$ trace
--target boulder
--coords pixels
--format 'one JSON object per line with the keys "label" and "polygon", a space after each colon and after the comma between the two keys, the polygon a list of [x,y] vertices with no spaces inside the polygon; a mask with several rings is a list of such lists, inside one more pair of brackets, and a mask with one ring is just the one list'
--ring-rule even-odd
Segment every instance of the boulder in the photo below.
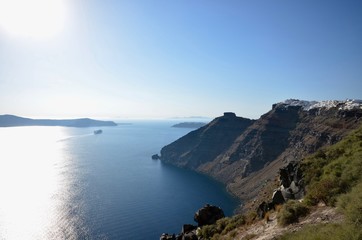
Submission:
{"label": "boulder", "polygon": [[267,206],[268,206],[266,202],[262,202],[258,207],[257,212],[257,214],[260,219],[264,218],[265,214],[267,211]]}
{"label": "boulder", "polygon": [[201,226],[214,224],[218,220],[225,217],[224,213],[222,209],[216,206],[211,206],[213,205],[206,204],[205,206],[197,211],[194,216],[194,220],[197,222],[199,227]]}
{"label": "boulder", "polygon": [[282,185],[280,189],[281,193],[282,192],[283,197],[287,202],[290,199],[295,199],[294,195],[291,189],[289,188],[284,188]]}
{"label": "boulder", "polygon": [[281,170],[280,168],[279,175],[280,181],[282,186],[286,188],[289,187],[290,183],[290,176],[287,168],[282,168]]}
{"label": "boulder", "polygon": [[157,154],[153,154],[155,155],[152,155],[152,159],[155,160],[161,159],[159,158],[161,157]]}
{"label": "boulder", "polygon": [[281,194],[286,202],[288,199],[301,199],[304,195],[304,185],[303,183],[302,172],[299,166],[299,163],[294,162],[290,162],[286,167],[280,169],[279,172],[279,178],[281,183],[280,190]]}
{"label": "boulder", "polygon": [[278,205],[286,203],[285,202],[285,200],[281,191],[282,190],[277,190],[275,191],[274,192],[272,198],[272,202],[274,205]]}

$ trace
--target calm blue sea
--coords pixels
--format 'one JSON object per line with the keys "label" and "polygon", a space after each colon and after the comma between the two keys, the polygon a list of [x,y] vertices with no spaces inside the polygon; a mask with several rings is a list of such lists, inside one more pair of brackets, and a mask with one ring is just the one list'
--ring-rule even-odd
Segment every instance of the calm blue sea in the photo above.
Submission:
{"label": "calm blue sea", "polygon": [[183,223],[194,224],[193,217],[195,211],[207,203],[221,206],[227,215],[231,215],[239,202],[228,194],[221,185],[209,178],[184,169],[173,167],[151,159],[151,155],[158,153],[163,146],[188,133],[191,129],[170,128],[174,122],[158,121],[136,121],[129,125],[120,125],[116,127],[102,127],[103,133],[98,135],[92,134],[95,128],[29,127],[0,128],[0,143],[2,147],[0,155],[0,188],[2,192],[0,199],[0,239],[150,239],[158,239],[162,232],[179,233]]}

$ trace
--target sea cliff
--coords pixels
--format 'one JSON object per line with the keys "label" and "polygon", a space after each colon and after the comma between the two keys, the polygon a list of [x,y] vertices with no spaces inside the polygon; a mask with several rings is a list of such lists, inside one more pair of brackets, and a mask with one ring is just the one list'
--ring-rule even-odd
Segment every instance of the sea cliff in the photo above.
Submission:
{"label": "sea cliff", "polygon": [[271,110],[256,120],[239,117],[232,113],[226,113],[222,116],[215,119],[208,124],[190,133],[161,149],[161,154],[160,158],[163,162],[186,168],[209,175],[226,185],[228,190],[243,200],[246,204],[254,199],[262,199],[261,195],[265,189],[273,185],[280,169],[286,166],[291,162],[298,162],[304,157],[314,152],[324,146],[332,145],[340,140],[352,130],[360,126],[362,114],[362,101],[355,100],[337,101],[304,101],[291,99],[273,105]]}

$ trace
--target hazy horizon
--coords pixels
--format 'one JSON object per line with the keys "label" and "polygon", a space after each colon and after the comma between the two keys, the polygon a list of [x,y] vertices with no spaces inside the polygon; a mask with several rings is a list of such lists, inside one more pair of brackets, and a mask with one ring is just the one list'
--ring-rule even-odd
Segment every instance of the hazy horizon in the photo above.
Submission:
{"label": "hazy horizon", "polygon": [[229,111],[243,117],[256,119],[271,109],[272,104],[292,98],[307,100],[330,100],[361,99],[362,79],[362,2],[357,0],[342,1],[254,1],[250,2],[232,1],[140,1],[52,0],[2,0],[0,5],[0,113],[35,118],[69,118],[88,117],[98,119],[160,119],[189,116],[202,116],[213,118]]}
{"label": "hazy horizon", "polygon": [[193,122],[191,121],[200,122],[208,122],[215,118],[223,115],[223,113],[222,113],[218,116],[213,117],[199,116],[187,116],[181,117],[183,116],[167,117],[146,117],[142,118],[126,117],[112,117],[114,118],[106,117],[98,117],[80,116],[66,117],[60,116],[34,116],[30,115],[28,116],[12,114],[4,113],[0,113],[0,117],[2,115],[10,115],[24,118],[37,119],[58,120],[76,119],[85,118],[91,118],[97,120],[124,121],[157,121],[184,121]]}
{"label": "hazy horizon", "polygon": [[[0,115],[11,115],[19,117],[35,119],[63,120],[70,119],[91,118],[97,120],[103,120],[116,121],[114,122],[120,121],[124,123],[128,123],[132,121],[174,121],[183,122],[181,121],[190,122],[203,122],[207,123],[218,117],[223,116],[226,111],[216,116],[184,116],[162,117],[120,117],[122,116],[114,117],[107,117],[103,116],[99,117],[79,116],[69,116],[71,117],[63,116],[54,116],[50,115],[44,116],[34,116],[32,115],[28,116],[12,114],[4,113],[0,113]],[[343,99],[345,100],[337,99],[330,99],[328,100],[321,100],[321,102],[327,102],[330,100],[335,101],[345,101],[350,100],[354,101],[355,100],[362,101],[362,99]],[[314,102],[314,100],[292,99],[286,99],[286,101],[282,101],[273,103],[274,104],[285,102],[292,100],[298,100],[305,101]],[[257,118],[249,118],[256,120],[260,118],[263,115],[272,110],[272,105],[267,111],[263,113]],[[248,117],[237,115],[239,117],[247,118]]]}

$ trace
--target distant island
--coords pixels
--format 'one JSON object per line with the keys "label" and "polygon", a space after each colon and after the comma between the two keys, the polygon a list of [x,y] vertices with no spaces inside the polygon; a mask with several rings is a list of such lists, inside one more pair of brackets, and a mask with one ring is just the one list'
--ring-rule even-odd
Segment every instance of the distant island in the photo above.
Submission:
{"label": "distant island", "polygon": [[5,127],[28,126],[53,126],[76,127],[89,127],[112,126],[117,126],[116,122],[110,121],[106,121],[96,120],[88,118],[72,119],[37,119],[25,118],[13,115],[0,115],[0,127]]}
{"label": "distant island", "polygon": [[199,128],[204,126],[208,123],[200,122],[181,122],[183,123],[179,123],[172,126],[172,127],[181,128]]}
{"label": "distant island", "polygon": [[133,123],[125,122],[119,123],[121,122],[117,122],[117,125],[133,125]]}

